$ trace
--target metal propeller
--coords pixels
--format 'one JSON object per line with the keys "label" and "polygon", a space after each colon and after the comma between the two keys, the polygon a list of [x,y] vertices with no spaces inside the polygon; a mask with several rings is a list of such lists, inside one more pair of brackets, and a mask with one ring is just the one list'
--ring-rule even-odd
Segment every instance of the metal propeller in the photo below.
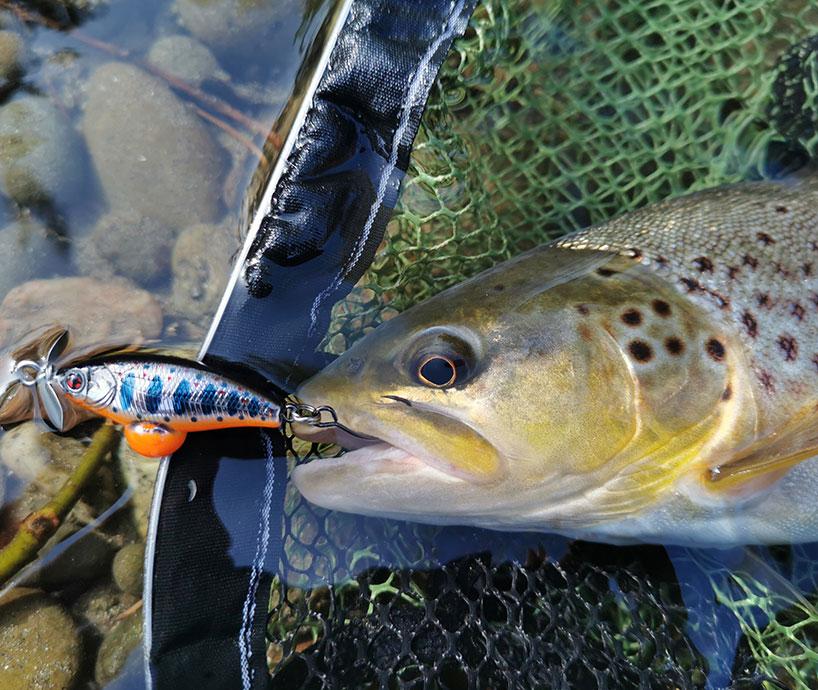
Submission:
{"label": "metal propeller", "polygon": [[[65,412],[54,381],[55,369],[54,363],[66,349],[70,340],[68,330],[63,330],[56,336],[43,357],[39,360],[27,359],[19,360],[15,365],[12,371],[13,375],[22,386],[29,388],[33,402],[33,411],[36,418],[41,418],[44,423],[55,431],[62,431],[65,427]],[[45,412],[44,418],[40,416],[40,408]]]}

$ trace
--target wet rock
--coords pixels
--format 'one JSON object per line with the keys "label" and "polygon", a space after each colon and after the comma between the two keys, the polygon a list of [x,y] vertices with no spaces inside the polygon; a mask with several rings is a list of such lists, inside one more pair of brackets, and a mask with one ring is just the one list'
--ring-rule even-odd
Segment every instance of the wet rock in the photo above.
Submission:
{"label": "wet rock", "polygon": [[26,422],[4,433],[0,439],[0,463],[13,472],[20,479],[26,482],[37,482],[46,493],[54,493],[75,468],[84,450],[84,446],[79,440],[44,431],[33,422]]}
{"label": "wet rock", "polygon": [[142,540],[146,540],[150,509],[153,495],[153,490],[160,461],[156,459],[146,458],[134,452],[124,439],[117,454],[121,473],[127,483],[135,491],[131,500],[134,527]]}
{"label": "wet rock", "polygon": [[227,228],[208,225],[198,225],[181,232],[172,254],[173,290],[171,301],[171,309],[174,314],[187,319],[201,328],[207,328],[218,306],[228,281],[239,242],[236,234]]}
{"label": "wet rock", "polygon": [[160,305],[151,294],[122,279],[103,282],[88,278],[72,278],[30,281],[11,290],[0,304],[0,345],[7,346],[17,344],[34,329],[44,325],[61,324],[71,329],[73,346],[78,347],[105,343],[120,344],[155,338],[161,333],[163,319]]}
{"label": "wet rock", "polygon": [[277,22],[300,11],[300,4],[290,0],[175,0],[173,10],[182,26],[208,46],[215,50],[243,55],[250,55],[257,50],[260,38]]}
{"label": "wet rock", "polygon": [[25,52],[25,45],[21,36],[13,31],[2,30],[0,33],[0,79],[7,80],[11,80],[15,78],[19,75]]}
{"label": "wet rock", "polygon": [[136,603],[137,599],[132,595],[121,592],[109,582],[103,582],[84,592],[73,604],[72,611],[77,620],[84,626],[90,626],[92,634],[97,634],[101,636],[108,632],[116,622],[116,618]]}
{"label": "wet rock", "polygon": [[64,255],[68,248],[68,243],[62,238],[32,217],[25,215],[18,219],[13,220],[0,230],[0,239],[3,244],[3,250],[0,254],[0,298],[12,288],[23,281],[38,277]]}
{"label": "wet rock", "polygon": [[150,49],[148,56],[148,61],[160,69],[190,84],[197,86],[207,79],[228,80],[228,75],[220,68],[216,59],[208,48],[198,41],[189,36],[179,35],[172,35],[159,38]]}
{"label": "wet rock", "polygon": [[70,615],[53,599],[35,590],[17,590],[0,605],[0,687],[18,690],[62,690],[75,686],[81,663],[81,644],[76,625]]}
{"label": "wet rock", "polygon": [[83,180],[83,152],[77,135],[63,116],[46,98],[25,94],[0,107],[0,190],[21,205],[49,205],[58,207],[74,198]]}
{"label": "wet rock", "polygon": [[143,286],[154,286],[167,278],[169,274],[171,253],[177,230],[148,216],[143,216],[131,210],[117,210],[102,217],[91,232],[79,242],[75,256],[75,262],[80,272],[97,278],[108,279],[116,275],[124,276]]}
{"label": "wet rock", "polygon": [[102,66],[93,73],[88,82],[88,97],[83,120],[83,127],[93,163],[107,198],[113,208],[130,209],[174,227],[183,227],[195,221],[214,221],[220,210],[220,178],[224,155],[198,117],[159,80],[130,65],[114,62]]}
{"label": "wet rock", "polygon": [[125,665],[131,652],[140,644],[142,632],[142,616],[138,614],[133,614],[115,625],[105,637],[99,650],[96,663],[95,676],[97,683],[104,686],[118,675]]}
{"label": "wet rock", "polygon": [[[81,539],[72,543],[53,560],[40,570],[32,580],[38,587],[50,591],[55,591],[81,583],[97,579],[107,573],[117,548],[117,539],[98,531],[92,531],[83,535]],[[55,544],[69,536],[73,525],[67,525],[65,530],[60,530],[44,547],[40,553],[48,553]]]}
{"label": "wet rock", "polygon": [[128,544],[118,551],[113,561],[112,570],[114,581],[121,591],[141,598],[143,587],[143,574],[144,544],[137,542]]}

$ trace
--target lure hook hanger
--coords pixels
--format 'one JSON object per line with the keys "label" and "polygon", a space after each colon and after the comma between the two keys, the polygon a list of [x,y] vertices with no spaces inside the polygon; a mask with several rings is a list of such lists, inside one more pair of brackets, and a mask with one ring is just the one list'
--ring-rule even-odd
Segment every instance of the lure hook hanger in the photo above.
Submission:
{"label": "lure hook hanger", "polygon": [[[314,406],[299,402],[286,402],[282,410],[282,418],[285,423],[299,423],[318,428],[336,428],[355,437],[365,440],[378,440],[374,437],[356,432],[339,422],[337,412],[329,405]],[[331,418],[326,421],[322,418],[325,413]]]}

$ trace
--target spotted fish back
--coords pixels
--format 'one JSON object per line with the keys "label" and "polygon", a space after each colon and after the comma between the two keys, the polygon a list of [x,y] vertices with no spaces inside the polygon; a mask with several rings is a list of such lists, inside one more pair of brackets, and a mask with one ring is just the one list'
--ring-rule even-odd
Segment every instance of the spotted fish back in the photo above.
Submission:
{"label": "spotted fish back", "polygon": [[705,191],[660,203],[564,238],[556,243],[562,248],[612,251],[651,267],[691,300],[702,306],[741,342],[751,368],[751,379],[760,408],[771,423],[818,399],[818,177],[812,176],[777,182],[752,182]]}

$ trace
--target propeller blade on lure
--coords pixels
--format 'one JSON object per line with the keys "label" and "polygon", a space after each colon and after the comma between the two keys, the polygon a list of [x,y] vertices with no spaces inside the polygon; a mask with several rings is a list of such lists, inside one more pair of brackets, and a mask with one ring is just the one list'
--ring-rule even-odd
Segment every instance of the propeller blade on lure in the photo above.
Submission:
{"label": "propeller blade on lure", "polygon": [[[64,402],[123,426],[126,440],[137,453],[149,457],[163,457],[177,451],[190,432],[242,427],[280,428],[284,422],[295,422],[322,427],[340,427],[332,409],[278,401],[215,373],[196,362],[157,356],[117,355],[93,359],[83,364],[58,367],[55,360],[67,349],[69,338],[67,330],[57,330],[44,356],[39,359],[21,359],[15,363],[12,372],[16,382],[32,390],[34,417],[42,412],[46,423],[54,430],[61,431],[67,429]],[[323,414],[328,414],[331,421],[323,421]]]}

